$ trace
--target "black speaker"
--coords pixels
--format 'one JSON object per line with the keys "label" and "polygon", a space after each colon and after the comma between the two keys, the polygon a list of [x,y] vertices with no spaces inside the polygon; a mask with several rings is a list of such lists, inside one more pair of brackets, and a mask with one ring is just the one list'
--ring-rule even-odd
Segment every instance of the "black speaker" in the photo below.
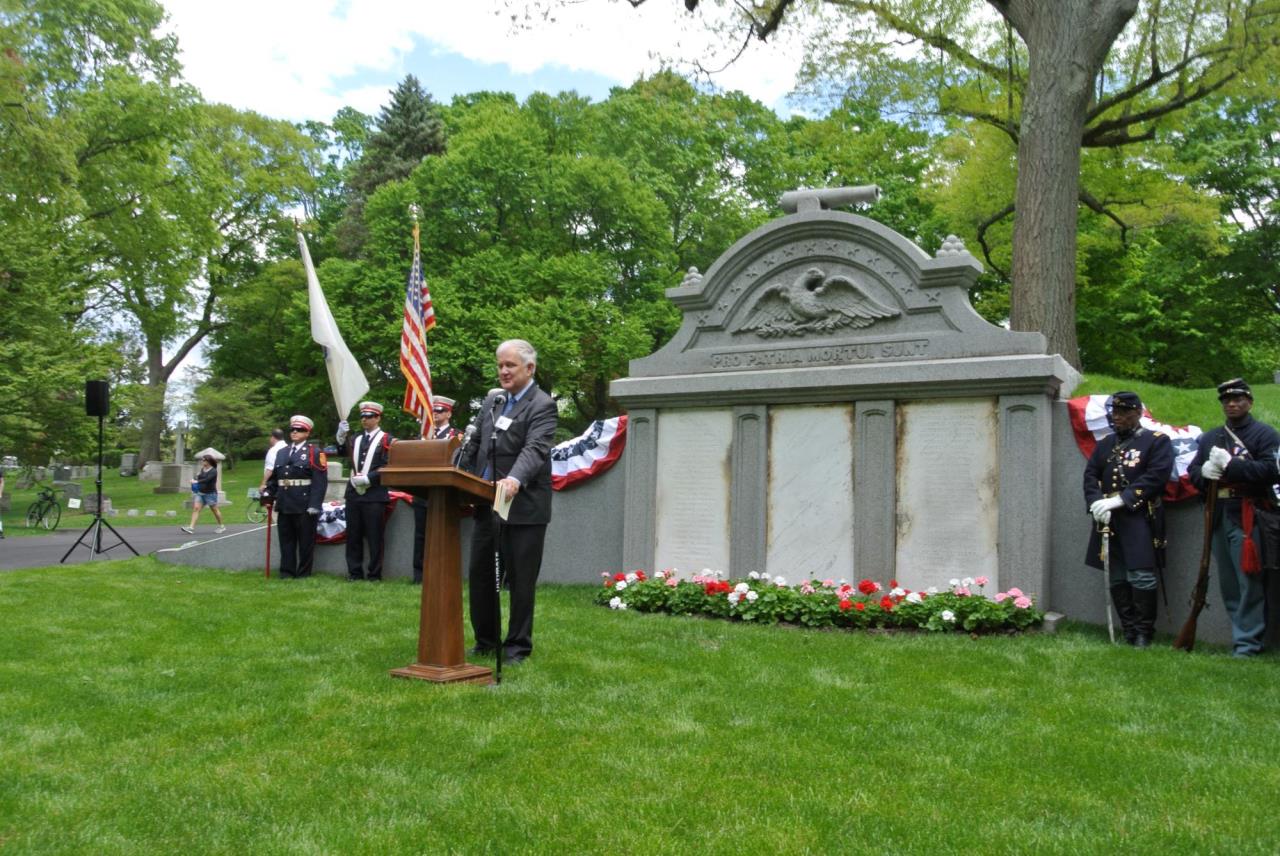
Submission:
{"label": "black speaker", "polygon": [[86,415],[105,417],[109,415],[109,389],[108,382],[104,380],[87,380],[85,386],[85,399]]}

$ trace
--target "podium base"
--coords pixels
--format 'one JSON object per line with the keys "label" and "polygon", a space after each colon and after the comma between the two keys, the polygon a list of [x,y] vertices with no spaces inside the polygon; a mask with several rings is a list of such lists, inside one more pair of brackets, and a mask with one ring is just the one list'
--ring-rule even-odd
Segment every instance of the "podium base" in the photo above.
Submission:
{"label": "podium base", "polygon": [[492,670],[488,667],[469,664],[453,667],[437,666],[417,663],[390,671],[391,676],[414,679],[438,683],[471,683],[494,684]]}

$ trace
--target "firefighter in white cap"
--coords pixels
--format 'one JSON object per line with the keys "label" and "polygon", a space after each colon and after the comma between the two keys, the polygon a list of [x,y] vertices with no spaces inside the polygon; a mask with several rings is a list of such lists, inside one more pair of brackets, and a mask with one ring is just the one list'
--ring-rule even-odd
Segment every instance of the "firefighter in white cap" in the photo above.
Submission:
{"label": "firefighter in white cap", "polygon": [[[415,520],[412,578],[415,584],[420,584],[422,580],[425,551],[425,541],[427,510],[427,502],[425,498],[415,496],[412,502]],[[447,440],[461,432],[451,426],[451,420],[456,400],[443,396],[433,394],[431,403],[433,423],[430,439]]]}
{"label": "firefighter in white cap", "polygon": [[308,440],[314,423],[306,416],[294,415],[289,422],[289,443],[277,452],[274,469],[267,480],[266,495],[272,499],[277,514],[281,577],[287,578],[311,576],[312,572],[316,525],[327,488],[327,461],[323,449]]}
{"label": "firefighter in white cap", "polygon": [[[365,580],[378,581],[382,579],[386,514],[390,499],[388,489],[381,484],[380,471],[388,462],[390,445],[395,440],[379,428],[384,406],[374,401],[364,401],[358,406],[362,430],[352,433],[345,419],[339,423],[337,439],[350,463],[352,473],[344,493],[346,524],[346,557],[349,581]],[[366,541],[369,549],[367,572],[364,563],[364,550]]]}

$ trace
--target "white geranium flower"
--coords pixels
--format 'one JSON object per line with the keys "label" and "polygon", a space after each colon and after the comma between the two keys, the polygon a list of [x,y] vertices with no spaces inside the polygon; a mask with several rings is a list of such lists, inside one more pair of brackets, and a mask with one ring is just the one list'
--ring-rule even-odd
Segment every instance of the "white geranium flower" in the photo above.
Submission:
{"label": "white geranium flower", "polygon": [[960,580],[957,578],[953,578],[949,580],[949,586],[956,587],[960,585]]}
{"label": "white geranium flower", "polygon": [[625,580],[621,580],[616,582],[614,587],[616,591],[621,591],[626,589],[628,585]]}
{"label": "white geranium flower", "polygon": [[890,591],[890,595],[894,597],[903,597],[906,593],[905,589],[901,587],[895,587]]}
{"label": "white geranium flower", "polygon": [[748,591],[745,596],[749,602],[753,602],[757,600],[759,596],[757,592],[753,591]]}
{"label": "white geranium flower", "polygon": [[942,610],[941,617],[944,622],[955,622],[955,615],[953,611],[949,610]]}
{"label": "white geranium flower", "polygon": [[760,575],[757,571],[753,571],[748,574],[750,579],[755,580],[760,579]]}
{"label": "white geranium flower", "polygon": [[615,596],[609,601],[609,607],[612,609],[618,609],[622,607],[623,603],[621,597]]}
{"label": "white geranium flower", "polygon": [[635,583],[639,577],[633,572],[625,574],[625,580],[628,584]]}
{"label": "white geranium flower", "polygon": [[939,592],[936,586],[930,586],[927,590],[928,595],[935,595]]}
{"label": "white geranium flower", "polygon": [[743,593],[748,592],[750,588],[748,584],[743,582],[736,585],[734,591],[738,593]]}
{"label": "white geranium flower", "polygon": [[730,604],[736,604],[740,598],[740,594],[736,591],[728,594],[727,599]]}
{"label": "white geranium flower", "polygon": [[971,587],[976,583],[972,577],[965,577],[961,582],[962,585],[966,587]]}
{"label": "white geranium flower", "polygon": [[917,604],[921,602],[923,598],[921,596],[918,592],[912,592],[906,595],[906,600],[911,603]]}
{"label": "white geranium flower", "polygon": [[779,575],[774,578],[774,584],[779,587],[787,587],[787,581],[784,576]]}

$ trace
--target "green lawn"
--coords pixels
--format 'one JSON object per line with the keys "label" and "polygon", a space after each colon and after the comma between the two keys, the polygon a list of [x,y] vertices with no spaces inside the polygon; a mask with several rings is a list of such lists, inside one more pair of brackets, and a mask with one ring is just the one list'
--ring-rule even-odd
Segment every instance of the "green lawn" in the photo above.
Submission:
{"label": "green lawn", "polygon": [[406,584],[350,585],[334,578],[265,582],[260,575],[191,569],[137,560],[0,573],[0,852],[7,853],[960,853],[1273,853],[1280,838],[1280,684],[1275,657],[1239,662],[1211,649],[1190,654],[1107,645],[1099,632],[1072,627],[1056,636],[877,635],[822,632],[617,612],[592,606],[589,586],[545,586],[540,590],[536,654],[496,688],[436,686],[387,676],[415,651],[417,589]]}
{"label": "green lawn", "polygon": [[[182,506],[190,496],[189,489],[176,494],[157,494],[153,491],[159,484],[155,481],[142,481],[135,477],[122,477],[117,470],[103,470],[103,496],[111,500],[118,515],[108,518],[115,527],[173,525],[175,520],[184,525],[189,518],[190,510]],[[248,488],[257,487],[261,479],[262,467],[260,461],[248,461],[223,473],[223,489],[230,504],[222,509],[227,522],[244,523]],[[26,511],[38,494],[36,487],[17,490],[18,473],[7,473],[4,493],[11,496],[10,511],[2,515],[6,537],[26,537],[48,534],[42,529],[27,530],[25,526]],[[83,528],[91,518],[83,512],[68,508],[65,495],[59,495],[63,510],[59,528]],[[96,494],[96,476],[79,480],[85,498]],[[212,524],[214,519],[209,511],[202,511],[201,522]],[[139,517],[130,517],[125,514],[129,508],[140,509]],[[165,517],[165,511],[177,511],[176,519]],[[156,510],[157,516],[144,516],[148,509]]]}

